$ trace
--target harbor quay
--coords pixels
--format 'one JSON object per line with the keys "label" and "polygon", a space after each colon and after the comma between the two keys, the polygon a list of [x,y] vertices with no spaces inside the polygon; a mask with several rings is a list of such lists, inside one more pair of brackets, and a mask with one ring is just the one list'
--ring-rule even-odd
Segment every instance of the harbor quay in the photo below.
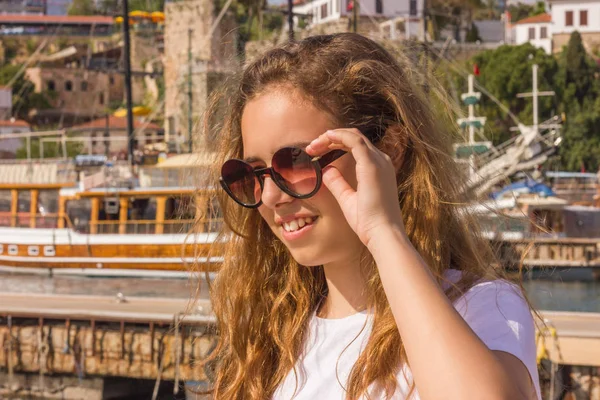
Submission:
{"label": "harbor quay", "polygon": [[[210,369],[201,362],[215,345],[214,320],[208,299],[199,299],[194,302],[184,299],[66,295],[39,295],[12,293],[2,293],[0,297],[0,341],[4,351],[0,353],[0,395],[10,398],[33,395],[48,398],[74,399],[135,398],[177,398],[200,399],[207,398],[194,393],[193,388],[205,388],[210,378]],[[542,311],[535,315],[537,328],[536,338],[541,377],[548,375],[551,380],[543,388],[547,394],[565,387],[589,394],[591,399],[597,399],[594,374],[585,371],[600,367],[600,313]],[[173,397],[159,397],[159,393],[165,392],[165,386],[168,395]],[[577,381],[572,377],[583,377]]]}
{"label": "harbor quay", "polygon": [[0,397],[39,396],[46,398],[77,399],[130,398],[165,398],[156,396],[168,387],[171,395],[185,396],[186,384],[193,389],[208,379],[202,361],[215,344],[215,336],[209,329],[214,322],[207,300],[199,300],[192,305],[189,301],[160,298],[134,298],[99,296],[42,295],[3,293],[0,297],[0,341],[3,350],[0,354]]}

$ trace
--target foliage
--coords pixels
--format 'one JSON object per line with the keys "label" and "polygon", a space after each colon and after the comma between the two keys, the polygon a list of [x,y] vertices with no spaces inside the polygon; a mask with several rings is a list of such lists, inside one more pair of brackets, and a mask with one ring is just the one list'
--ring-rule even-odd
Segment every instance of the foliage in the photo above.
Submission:
{"label": "foliage", "polygon": [[[518,93],[531,92],[532,84],[532,66],[535,62],[539,66],[538,75],[538,86],[540,91],[557,89],[551,84],[558,69],[557,61],[541,49],[535,48],[529,43],[519,46],[504,45],[494,50],[489,50],[476,55],[470,62],[478,65],[481,74],[477,79],[482,85],[505,105],[525,124],[533,124],[533,106],[531,98],[516,98]],[[509,128],[515,125],[513,120],[505,113],[487,96],[483,96],[477,111],[480,116],[487,116],[486,135],[497,144],[510,138],[511,134]],[[556,100],[551,97],[539,97],[539,108],[540,122],[556,114]],[[458,88],[462,87],[466,90],[464,77],[457,82]]]}
{"label": "foliage", "polygon": [[[33,109],[42,109],[51,108],[51,103],[56,94],[47,91],[36,94],[34,84],[22,75],[12,83],[12,102],[13,112],[16,112],[15,118],[28,120],[29,111]],[[13,77],[17,74],[22,65],[6,65],[0,69],[0,85],[7,85]]]}
{"label": "foliage", "polygon": [[467,42],[476,42],[481,40],[477,26],[473,23],[472,23],[470,28],[467,32],[465,40]]}
{"label": "foliage", "polygon": [[561,160],[564,167],[571,170],[583,168],[587,170],[597,170],[600,165],[600,107],[600,83],[598,76],[600,70],[593,60],[586,52],[579,33],[575,31],[571,36],[568,44],[562,53],[560,59],[560,67],[555,83],[563,88],[561,95],[561,111],[566,116],[566,120],[563,132],[563,142],[560,149]]}
{"label": "foliage", "polygon": [[[48,141],[43,143],[43,158],[57,158],[63,156],[62,149],[62,144],[59,142]],[[66,143],[67,157],[71,158],[82,153],[84,146],[82,142],[74,142],[70,141]],[[30,154],[32,158],[38,158],[40,155],[40,140],[36,138],[32,138],[30,144]],[[23,146],[16,150],[16,159],[27,159],[27,145],[26,140],[23,140]]]}
{"label": "foliage", "polygon": [[546,7],[546,5],[544,1],[537,1],[532,11],[529,15],[530,16],[540,15],[545,13],[547,12]]}
{"label": "foliage", "polygon": [[557,84],[565,88],[562,100],[564,107],[563,111],[568,112],[570,107],[576,104],[582,107],[584,100],[594,93],[599,93],[598,80],[593,74],[599,69],[592,58],[587,54],[582,42],[581,35],[576,30],[571,36],[567,46],[562,53],[560,59],[561,68],[557,77]]}
{"label": "foliage", "polygon": [[5,61],[8,61],[13,59],[18,53],[18,52],[21,45],[20,39],[3,37],[2,40],[2,46],[4,47],[5,57]]}
{"label": "foliage", "polygon": [[546,6],[543,1],[539,1],[534,4],[518,3],[509,5],[508,10],[511,15],[511,22],[517,22],[524,19],[529,17],[546,13]]}
{"label": "foliage", "polygon": [[[546,54],[543,50],[535,48],[529,44],[518,46],[504,46],[478,54],[469,61],[469,70],[474,63],[479,67],[480,75],[476,79],[490,93],[509,109],[524,124],[531,125],[533,121],[533,103],[531,97],[517,98],[517,94],[532,92],[532,64],[538,64],[538,91],[554,91],[556,95],[539,97],[539,121],[542,122],[553,116],[560,115],[565,117],[561,132],[563,138],[559,151],[560,159],[558,169],[596,171],[600,164],[600,68],[586,52],[579,33],[575,32],[571,37],[568,45],[558,57]],[[510,128],[515,125],[514,121],[484,94],[476,110],[476,115],[488,117],[485,132],[486,136],[497,144],[511,138]],[[466,78],[455,75],[449,81],[449,92],[466,92]]]}
{"label": "foliage", "polygon": [[[144,11],[151,12],[164,10],[164,6],[165,0],[128,0],[128,7],[129,11]],[[96,3],[97,7],[96,12],[105,15],[122,15],[122,1],[118,0],[101,0]]]}
{"label": "foliage", "polygon": [[534,9],[533,5],[519,2],[518,3],[509,5],[508,7],[508,11],[511,17],[511,21],[514,23],[524,19],[530,16]]}
{"label": "foliage", "polygon": [[457,37],[463,22],[470,23],[476,13],[486,7],[482,0],[432,0],[429,6],[428,12],[431,16],[435,27],[435,31],[434,35],[436,38],[441,30],[450,26],[453,28]]}
{"label": "foliage", "polygon": [[67,10],[67,15],[94,15],[96,12],[95,5],[93,0],[72,0],[72,1]]}
{"label": "foliage", "polygon": [[578,170],[583,169],[589,171],[596,171],[600,166],[600,98],[597,98],[595,102],[591,102],[585,107],[580,108],[576,105],[575,108],[566,119],[563,131],[563,142],[560,148],[561,163],[563,167],[568,170]]}

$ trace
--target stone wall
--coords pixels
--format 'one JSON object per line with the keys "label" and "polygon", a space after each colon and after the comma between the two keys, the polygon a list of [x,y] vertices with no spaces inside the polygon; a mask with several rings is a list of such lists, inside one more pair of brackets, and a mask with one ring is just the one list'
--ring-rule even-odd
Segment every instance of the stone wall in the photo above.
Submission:
{"label": "stone wall", "polygon": [[[67,114],[73,114],[83,117],[91,117],[103,115],[110,101],[121,100],[123,92],[123,77],[119,74],[109,74],[104,72],[90,71],[82,69],[50,67],[35,67],[26,69],[26,77],[34,84],[36,93],[47,90],[52,83],[57,96],[54,100],[54,107]],[[69,81],[71,85],[69,90],[67,85]]]}
{"label": "stone wall", "polygon": [[[581,32],[580,34],[582,38],[583,44],[587,51],[591,53],[600,51],[600,32]],[[569,33],[562,33],[558,34],[553,34],[552,39],[552,52],[557,53],[561,52],[564,46],[568,44],[571,34]]]}
{"label": "stone wall", "polygon": [[[339,20],[333,21],[316,25],[306,29],[297,29],[295,32],[295,38],[299,40],[310,36],[328,34],[332,34],[344,32],[351,32],[353,28],[351,19],[347,17],[341,17]],[[252,41],[247,43],[245,49],[245,60],[246,64],[255,59],[266,51],[287,41],[288,37],[287,32],[283,32],[284,34],[277,36],[272,40]],[[373,38],[378,38],[380,34],[377,23],[384,21],[380,18],[361,16],[358,26],[358,32],[363,35]]]}
{"label": "stone wall", "polygon": [[[161,52],[155,37],[153,36],[131,35],[131,51],[130,55],[131,63],[131,67],[133,71],[144,71],[147,63],[156,61],[157,59],[161,58]],[[132,101],[137,104],[144,103],[146,89],[143,76],[132,76]]]}
{"label": "stone wall", "polygon": [[[211,89],[209,82],[211,73],[222,74],[232,72],[237,66],[235,47],[235,23],[232,15],[226,14],[210,37],[210,30],[216,18],[212,0],[188,0],[167,3],[165,7],[165,62],[164,66],[165,92],[166,139],[169,140],[169,135],[188,137],[189,102],[188,87],[189,70],[191,64],[192,96],[192,126],[198,125],[206,108]],[[194,140],[201,147],[205,146],[199,138]],[[191,63],[188,58],[191,51]]]}

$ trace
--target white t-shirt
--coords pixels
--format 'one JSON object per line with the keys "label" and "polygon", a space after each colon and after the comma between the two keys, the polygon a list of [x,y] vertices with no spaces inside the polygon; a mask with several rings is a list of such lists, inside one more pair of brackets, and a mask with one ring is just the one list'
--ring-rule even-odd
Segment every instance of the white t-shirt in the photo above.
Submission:
{"label": "white t-shirt", "polygon": [[[310,330],[304,352],[296,366],[298,374],[298,389],[294,397],[296,383],[293,369],[286,377],[273,396],[273,400],[345,400],[345,392],[340,382],[346,384],[352,368],[366,344],[372,328],[372,316],[364,311],[339,319],[324,319],[313,315],[309,325]],[[535,333],[533,320],[528,306],[521,295],[520,289],[514,285],[504,281],[479,282],[454,302],[454,307],[478,336],[490,349],[507,352],[519,358],[527,368],[534,384],[538,399],[541,399],[536,359]],[[405,400],[410,386],[406,380],[405,375],[412,381],[410,371],[406,366],[397,376],[399,386],[392,400]],[[410,400],[418,400],[419,396],[416,388]]]}

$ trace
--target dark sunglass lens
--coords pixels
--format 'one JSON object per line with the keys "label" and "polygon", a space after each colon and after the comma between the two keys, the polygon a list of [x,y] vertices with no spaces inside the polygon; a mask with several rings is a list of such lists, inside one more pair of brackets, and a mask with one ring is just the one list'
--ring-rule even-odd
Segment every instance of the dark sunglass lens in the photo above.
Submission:
{"label": "dark sunglass lens", "polygon": [[247,205],[256,205],[260,200],[260,184],[253,170],[252,166],[240,160],[233,159],[225,162],[222,167],[221,175],[224,182],[235,199],[240,202]]}
{"label": "dark sunglass lens", "polygon": [[283,185],[292,192],[299,195],[304,195],[312,193],[316,187],[317,181],[317,176],[316,171],[311,161],[312,157],[302,150],[297,148],[283,148],[275,153],[272,160],[272,166],[278,176],[277,177]]}

